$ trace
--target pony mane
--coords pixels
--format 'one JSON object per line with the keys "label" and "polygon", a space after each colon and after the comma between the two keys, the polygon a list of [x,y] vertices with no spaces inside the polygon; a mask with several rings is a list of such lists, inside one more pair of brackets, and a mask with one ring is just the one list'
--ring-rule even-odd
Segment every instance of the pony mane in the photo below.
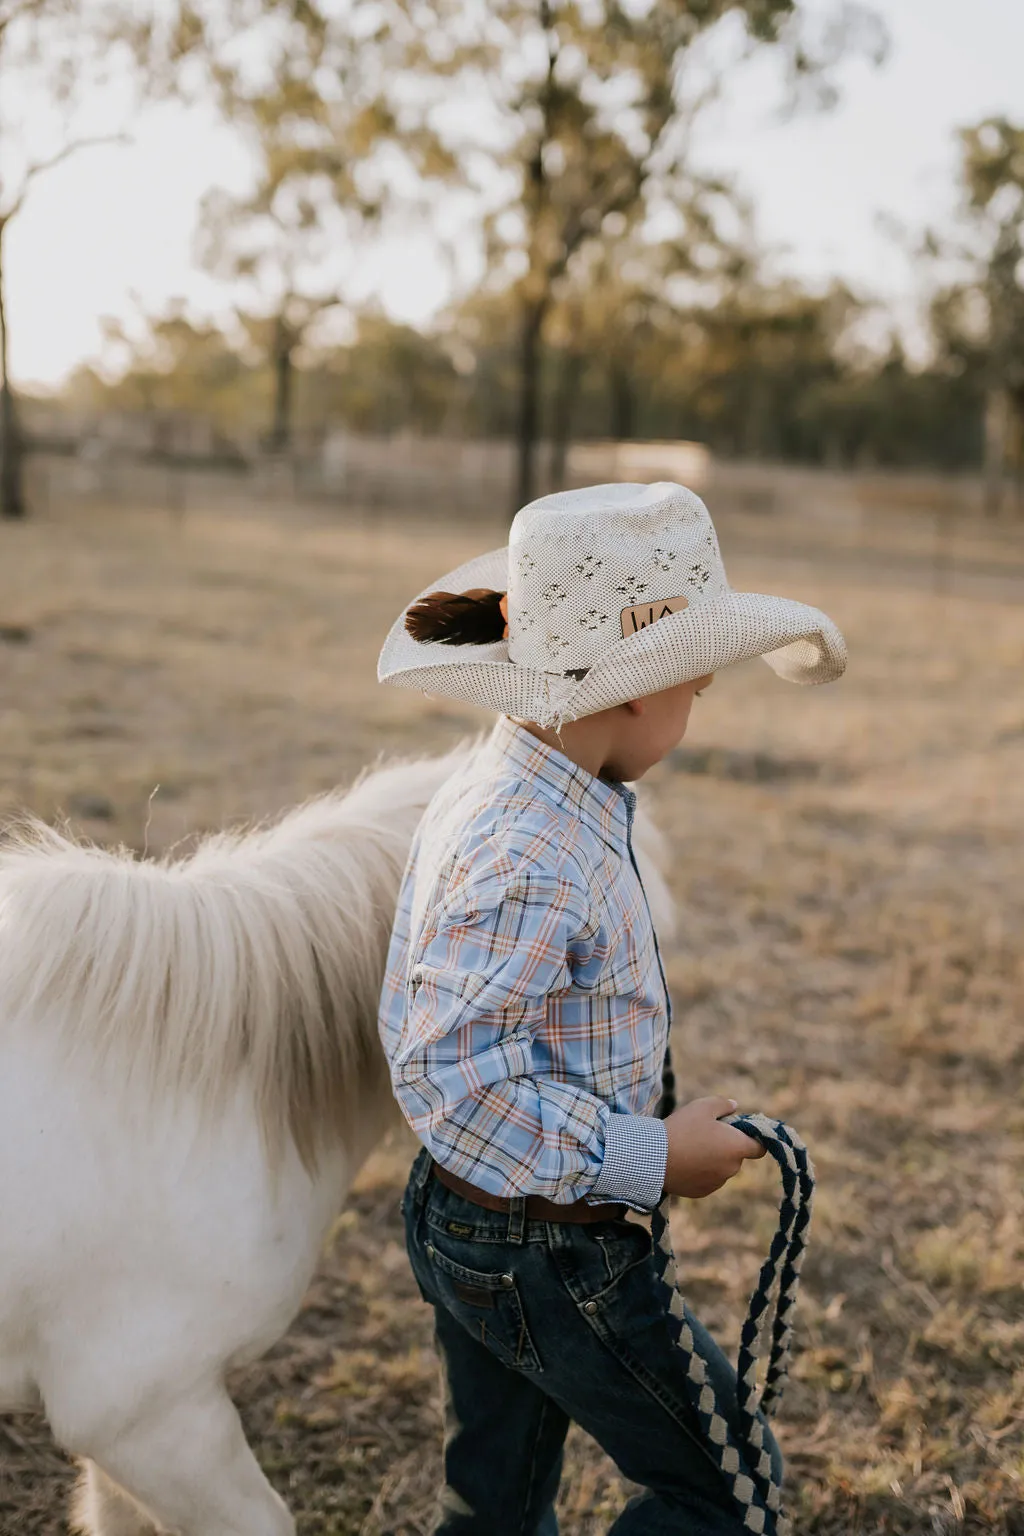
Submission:
{"label": "pony mane", "polygon": [[433,793],[479,744],[470,741],[442,757],[400,761],[364,771],[349,789],[314,798],[272,822],[206,836],[188,856],[140,860],[129,849],[105,850],[31,819],[10,828],[0,848],[0,1030],[24,1027],[61,1030],[70,1051],[87,1053],[123,1080],[140,1080],[155,1100],[186,1089],[214,1116],[245,1082],[251,1094],[270,1157],[278,1164],[290,1139],[311,1172],[327,1149],[355,1136],[374,1102],[383,1103],[389,1082],[377,1032],[378,1001],[398,890],[416,824]]}

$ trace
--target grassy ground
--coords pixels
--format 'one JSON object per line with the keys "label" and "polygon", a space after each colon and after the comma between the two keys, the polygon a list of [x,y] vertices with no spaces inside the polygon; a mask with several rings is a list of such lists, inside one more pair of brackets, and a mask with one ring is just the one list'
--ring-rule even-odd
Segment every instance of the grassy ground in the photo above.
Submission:
{"label": "grassy ground", "polygon": [[[931,591],[932,547],[917,561],[904,528],[894,566],[878,528],[854,560],[817,532],[814,559],[799,559],[801,529],[787,528],[783,556],[739,519],[721,529],[734,585],[782,592],[825,605],[849,635],[850,674],[831,690],[787,689],[758,662],[723,674],[697,709],[686,748],[648,775],[646,795],[665,832],[682,923],[667,967],[675,1001],[676,1067],[685,1096],[720,1090],[793,1121],[812,1146],[821,1180],[798,1325],[798,1351],[781,1421],[797,1536],[1024,1531],[1024,1196],[1022,1190],[1024,739],[1024,559],[1007,544],[995,565],[975,561],[961,583],[954,564]],[[382,634],[404,598],[472,550],[500,543],[500,532],[377,521],[342,527],[311,519],[195,516],[186,520],[89,514],[0,530],[0,815],[24,805],[50,818],[64,813],[91,836],[158,850],[240,817],[266,814],[345,779],[380,753],[441,748],[486,721],[474,710],[375,685],[373,664]],[[366,1171],[300,1316],[284,1341],[235,1385],[259,1457],[296,1512],[302,1536],[413,1536],[430,1530],[441,1424],[428,1316],[408,1275],[396,1213],[409,1147],[384,1149]],[[731,1346],[773,1218],[771,1171],[758,1166],[711,1200],[679,1207],[675,1234],[690,1301]],[[0,1531],[6,1536],[61,1533],[70,1469],[39,1421],[0,1420]],[[608,1529],[622,1492],[614,1471],[587,1441],[573,1438],[562,1498],[564,1536],[595,1536]]]}

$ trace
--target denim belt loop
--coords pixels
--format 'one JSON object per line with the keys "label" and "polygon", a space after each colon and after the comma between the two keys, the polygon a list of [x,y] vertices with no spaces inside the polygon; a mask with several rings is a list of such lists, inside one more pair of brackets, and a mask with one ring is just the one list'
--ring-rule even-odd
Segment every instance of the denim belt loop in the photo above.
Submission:
{"label": "denim belt loop", "polygon": [[525,1239],[526,1209],[526,1199],[523,1195],[511,1199],[508,1221],[507,1241],[511,1244],[522,1245]]}
{"label": "denim belt loop", "polygon": [[423,1146],[414,1162],[410,1172],[409,1189],[417,1208],[421,1207],[425,1203],[427,1196],[427,1191],[433,1168],[433,1160],[427,1148]]}

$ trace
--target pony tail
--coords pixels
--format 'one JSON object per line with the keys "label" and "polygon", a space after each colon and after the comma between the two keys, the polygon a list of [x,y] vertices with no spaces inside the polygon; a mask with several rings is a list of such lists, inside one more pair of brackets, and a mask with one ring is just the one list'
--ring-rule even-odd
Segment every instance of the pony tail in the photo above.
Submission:
{"label": "pony tail", "polygon": [[507,597],[505,593],[486,589],[472,589],[462,593],[432,592],[411,605],[405,616],[405,629],[412,638],[420,642],[434,642],[451,645],[485,644],[507,637]]}

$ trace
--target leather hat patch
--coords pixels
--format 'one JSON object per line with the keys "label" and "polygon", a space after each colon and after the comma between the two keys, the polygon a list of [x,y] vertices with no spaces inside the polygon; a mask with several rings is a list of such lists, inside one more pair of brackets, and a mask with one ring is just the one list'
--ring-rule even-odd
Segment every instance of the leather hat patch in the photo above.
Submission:
{"label": "leather hat patch", "polygon": [[622,609],[620,617],[623,637],[636,633],[652,624],[662,617],[685,609],[689,605],[686,595],[663,599],[659,599],[651,603],[636,605]]}

